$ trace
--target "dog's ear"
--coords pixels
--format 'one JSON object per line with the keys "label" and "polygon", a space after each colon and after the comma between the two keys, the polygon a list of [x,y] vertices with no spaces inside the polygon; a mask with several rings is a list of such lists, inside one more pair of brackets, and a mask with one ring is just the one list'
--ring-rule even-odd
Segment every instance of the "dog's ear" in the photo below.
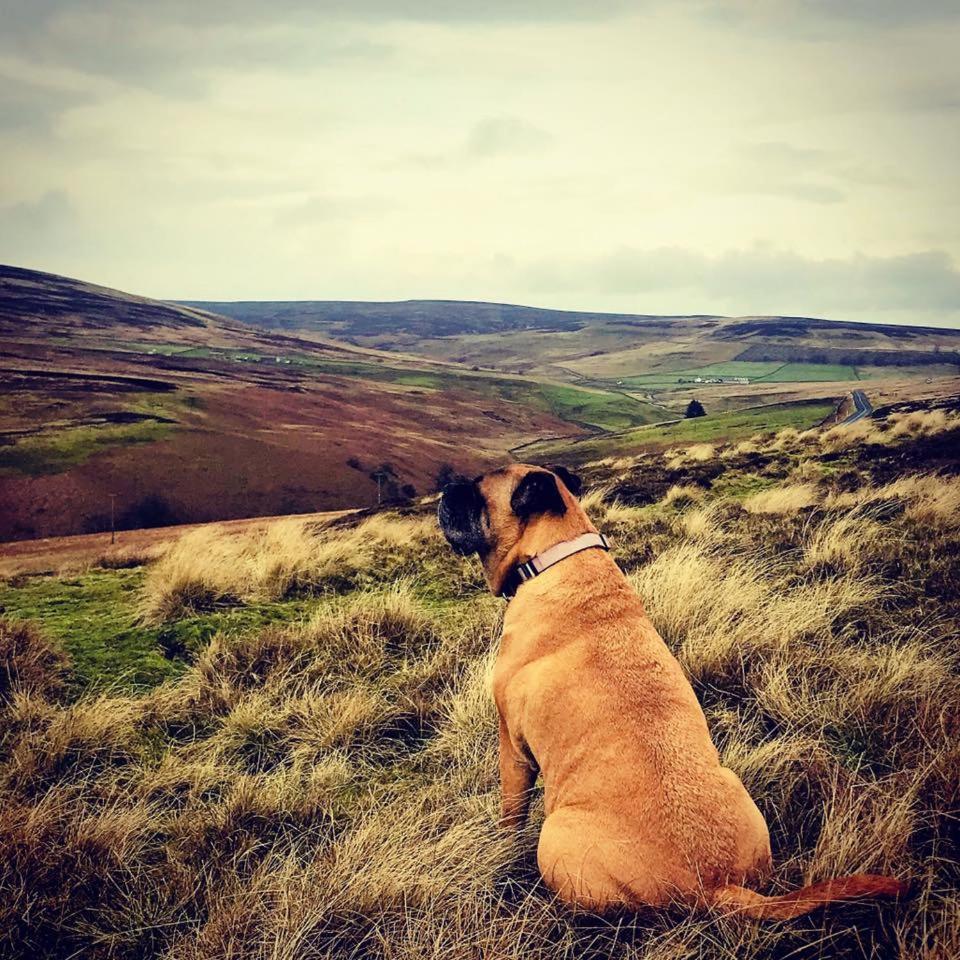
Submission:
{"label": "dog's ear", "polygon": [[550,465],[549,469],[561,479],[567,488],[575,497],[579,497],[582,489],[582,482],[580,477],[570,471],[565,467],[561,465]]}
{"label": "dog's ear", "polygon": [[525,520],[538,513],[551,513],[557,515],[564,515],[566,508],[554,475],[543,470],[535,470],[526,474],[516,487],[511,497],[511,509],[521,519]]}

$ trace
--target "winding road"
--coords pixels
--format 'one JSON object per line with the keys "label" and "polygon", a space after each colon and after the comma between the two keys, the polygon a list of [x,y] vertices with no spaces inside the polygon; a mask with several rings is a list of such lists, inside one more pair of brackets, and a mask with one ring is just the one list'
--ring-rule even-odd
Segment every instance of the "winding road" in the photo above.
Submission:
{"label": "winding road", "polygon": [[863,391],[859,390],[854,390],[852,394],[855,407],[855,411],[842,422],[846,424],[854,423],[864,417],[870,415],[873,411],[873,407]]}

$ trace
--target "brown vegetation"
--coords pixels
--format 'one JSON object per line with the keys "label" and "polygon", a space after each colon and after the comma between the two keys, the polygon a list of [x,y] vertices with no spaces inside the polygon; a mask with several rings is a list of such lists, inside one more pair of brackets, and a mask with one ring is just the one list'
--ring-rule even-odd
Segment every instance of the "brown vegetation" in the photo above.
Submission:
{"label": "brown vegetation", "polygon": [[[864,957],[945,960],[960,954],[960,745],[960,555],[956,538],[960,480],[922,473],[874,484],[855,461],[827,461],[815,437],[780,441],[780,452],[713,458],[727,470],[709,489],[693,474],[659,502],[630,502],[642,474],[606,475],[584,499],[696,687],[724,760],[743,778],[770,823],[778,868],[766,890],[776,893],[842,873],[867,870],[912,877],[916,893],[902,903],[840,907],[813,919],[778,926],[676,914],[605,919],[573,914],[549,898],[532,864],[539,814],[516,848],[497,835],[496,727],[488,683],[501,603],[486,595],[475,566],[448,553],[428,516],[385,515],[342,526],[297,521],[231,538],[201,531],[182,540],[153,565],[142,590],[144,614],[159,622],[211,604],[247,604],[271,598],[316,596],[316,610],[301,622],[214,638],[182,676],[141,696],[62,697],[63,662],[36,631],[10,621],[0,629],[0,954],[22,957],[303,958],[619,958],[637,960]],[[743,509],[760,483],[766,509]]]}

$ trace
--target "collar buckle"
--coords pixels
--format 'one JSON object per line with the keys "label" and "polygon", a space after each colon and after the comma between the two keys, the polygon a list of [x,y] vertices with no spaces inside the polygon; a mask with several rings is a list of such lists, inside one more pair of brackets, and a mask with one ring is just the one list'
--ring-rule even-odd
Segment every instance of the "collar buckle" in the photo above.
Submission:
{"label": "collar buckle", "polygon": [[515,566],[505,578],[501,587],[500,595],[507,599],[512,599],[520,585],[529,581],[562,560],[586,549],[597,548],[610,551],[610,541],[601,533],[586,533],[567,541],[558,543],[526,561]]}

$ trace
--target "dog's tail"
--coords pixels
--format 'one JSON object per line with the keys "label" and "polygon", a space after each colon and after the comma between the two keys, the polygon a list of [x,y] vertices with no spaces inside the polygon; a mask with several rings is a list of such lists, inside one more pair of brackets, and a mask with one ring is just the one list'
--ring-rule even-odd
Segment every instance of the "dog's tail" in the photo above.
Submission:
{"label": "dog's tail", "polygon": [[877,897],[896,897],[906,893],[909,888],[908,884],[892,877],[869,874],[856,874],[845,877],[834,879],[810,885],[788,894],[779,896],[766,896],[744,887],[735,885],[726,885],[711,892],[709,903],[711,907],[752,918],[761,919],[788,920],[803,915],[834,902]]}

